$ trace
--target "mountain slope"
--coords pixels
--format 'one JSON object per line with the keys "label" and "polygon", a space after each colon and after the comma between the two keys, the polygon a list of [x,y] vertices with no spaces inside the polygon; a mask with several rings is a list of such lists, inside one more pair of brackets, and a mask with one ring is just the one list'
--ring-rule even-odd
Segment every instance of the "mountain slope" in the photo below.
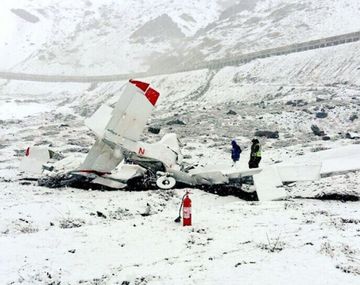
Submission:
{"label": "mountain slope", "polygon": [[113,0],[101,1],[90,0],[84,1],[48,1],[38,2],[27,0],[3,2],[5,8],[0,12],[7,25],[0,30],[3,40],[0,44],[1,69],[22,72],[57,74],[101,74],[124,73],[138,71],[160,71],[176,65],[192,65],[196,62],[240,54],[272,47],[360,30],[360,2],[353,0],[324,0],[316,1],[276,0],[208,1],[202,0],[182,2],[178,1],[117,1]]}

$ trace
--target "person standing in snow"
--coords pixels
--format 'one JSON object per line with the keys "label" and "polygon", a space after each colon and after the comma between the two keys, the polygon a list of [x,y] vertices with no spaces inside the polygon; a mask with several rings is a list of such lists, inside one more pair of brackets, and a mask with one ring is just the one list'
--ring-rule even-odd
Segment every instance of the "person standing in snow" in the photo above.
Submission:
{"label": "person standing in snow", "polygon": [[235,166],[236,162],[239,161],[240,157],[240,155],[241,151],[242,151],[240,147],[236,142],[235,140],[232,140],[231,145],[232,143],[231,157],[233,161],[233,165],[231,166]]}
{"label": "person standing in snow", "polygon": [[261,158],[261,149],[260,144],[258,139],[253,139],[252,141],[250,157],[249,163],[249,168],[258,168]]}

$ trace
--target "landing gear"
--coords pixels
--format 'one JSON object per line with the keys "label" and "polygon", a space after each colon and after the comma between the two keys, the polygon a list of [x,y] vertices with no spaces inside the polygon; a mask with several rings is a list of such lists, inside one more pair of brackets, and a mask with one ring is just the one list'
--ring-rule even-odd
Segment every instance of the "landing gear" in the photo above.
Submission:
{"label": "landing gear", "polygon": [[156,185],[161,189],[162,189],[166,190],[171,189],[175,186],[176,182],[175,178],[170,176],[160,176],[156,181]]}

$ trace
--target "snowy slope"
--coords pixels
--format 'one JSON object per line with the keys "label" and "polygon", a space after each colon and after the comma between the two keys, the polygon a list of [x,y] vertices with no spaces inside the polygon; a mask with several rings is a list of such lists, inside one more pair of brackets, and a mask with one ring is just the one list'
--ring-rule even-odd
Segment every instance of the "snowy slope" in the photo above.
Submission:
{"label": "snowy slope", "polygon": [[225,55],[236,55],[244,53],[256,51],[267,48],[276,47],[293,43],[312,40],[319,38],[357,31],[360,27],[360,21],[358,16],[360,9],[360,2],[351,0],[345,1],[317,1],[309,0],[303,1],[289,0],[285,1],[281,0],[273,0],[267,1],[257,0],[255,1],[249,0],[240,1],[222,12],[217,21],[213,23],[203,30],[199,31],[193,45],[196,52],[199,46],[203,48],[202,53],[206,55],[206,59],[213,59],[221,57]]}
{"label": "snowy slope", "polygon": [[[86,74],[109,73],[121,73],[145,70],[148,66],[142,66],[147,57],[155,53],[165,53],[186,36],[192,35],[198,30],[214,20],[217,14],[218,6],[215,2],[201,0],[181,3],[180,1],[157,1],[153,2],[143,1],[115,1],[111,0],[103,1],[43,1],[40,5],[36,2],[22,0],[15,3],[8,1],[4,13],[12,26],[12,37],[8,36],[2,48],[2,55],[12,53],[11,59],[1,58],[2,69],[23,70],[39,73],[44,72],[56,74],[64,72],[75,74],[79,72]],[[148,22],[155,21],[159,18],[156,35],[160,38],[143,40],[141,30]],[[39,19],[35,24],[11,12],[10,8],[15,9],[21,9]],[[178,31],[178,36],[169,40],[166,25],[173,25]],[[206,9],[207,13],[201,13],[201,9]],[[197,17],[196,21],[190,20]]]}

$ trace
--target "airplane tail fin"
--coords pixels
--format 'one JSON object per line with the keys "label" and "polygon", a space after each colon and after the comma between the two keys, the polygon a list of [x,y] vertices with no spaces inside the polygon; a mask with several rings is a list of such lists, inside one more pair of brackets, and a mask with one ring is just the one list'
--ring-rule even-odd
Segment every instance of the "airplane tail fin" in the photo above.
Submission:
{"label": "airplane tail fin", "polygon": [[44,164],[50,160],[51,156],[51,154],[48,148],[44,147],[36,146],[30,146],[32,147],[28,147],[25,151],[25,155],[22,159],[20,164],[19,169],[21,172],[37,174],[41,174],[43,170],[43,164]]}
{"label": "airplane tail fin", "polygon": [[80,168],[83,169],[109,172],[117,166],[123,158],[121,151],[119,146],[133,146],[138,141],[159,97],[160,93],[150,87],[150,84],[144,82],[133,80],[129,80],[122,92],[114,108],[107,105],[103,105],[84,123],[97,135],[98,139],[95,144],[91,149],[84,162]]}
{"label": "airplane tail fin", "polygon": [[122,144],[123,140],[138,141],[142,133],[148,119],[158,99],[160,94],[146,83],[140,81],[130,80],[120,97],[112,113],[112,116],[105,128],[104,135],[104,139],[115,144]]}

